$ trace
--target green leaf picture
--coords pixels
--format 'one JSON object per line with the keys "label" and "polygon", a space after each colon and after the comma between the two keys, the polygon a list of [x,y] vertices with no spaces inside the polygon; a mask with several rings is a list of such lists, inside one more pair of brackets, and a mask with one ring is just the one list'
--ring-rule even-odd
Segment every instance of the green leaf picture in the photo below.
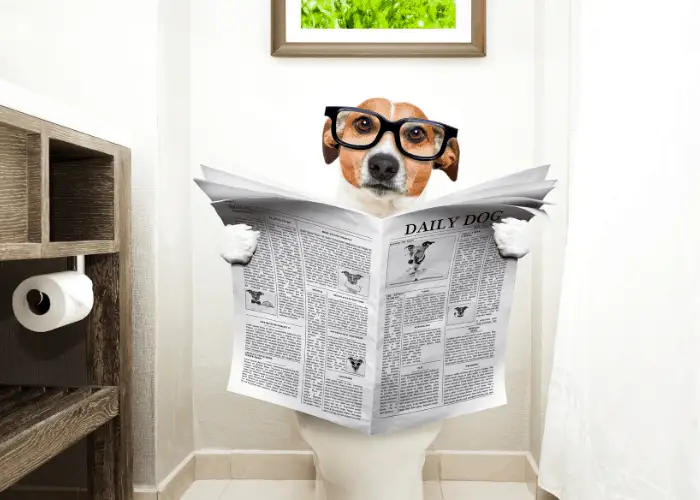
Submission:
{"label": "green leaf picture", "polygon": [[456,11],[455,0],[301,0],[301,27],[305,29],[456,29]]}

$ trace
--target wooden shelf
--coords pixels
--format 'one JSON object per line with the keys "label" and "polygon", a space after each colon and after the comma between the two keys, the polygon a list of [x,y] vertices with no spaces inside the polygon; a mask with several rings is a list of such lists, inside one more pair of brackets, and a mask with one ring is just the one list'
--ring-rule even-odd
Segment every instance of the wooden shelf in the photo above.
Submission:
{"label": "wooden shelf", "polygon": [[0,261],[7,260],[41,259],[41,249],[42,245],[39,243],[0,243]]}
{"label": "wooden shelf", "polygon": [[45,259],[76,256],[77,255],[97,255],[102,254],[115,253],[119,251],[119,246],[116,241],[108,240],[98,241],[52,242],[44,244],[34,243],[0,243],[0,261],[6,260],[20,260]]}
{"label": "wooden shelf", "polygon": [[118,415],[118,389],[114,387],[69,389],[63,388],[22,387],[0,387],[0,491],[4,490],[21,478]]}
{"label": "wooden shelf", "polygon": [[41,215],[41,139],[41,135],[0,121],[0,243],[40,243],[42,238]]}
{"label": "wooden shelf", "polygon": [[[0,356],[4,385],[0,383],[0,492],[46,463],[44,469],[23,480],[30,483],[39,477],[42,488],[55,480],[42,477],[43,472],[61,463],[62,458],[51,459],[85,437],[86,456],[84,484],[92,500],[129,500],[133,499],[131,395],[132,363],[132,299],[130,150],[126,147],[0,105],[0,300]],[[93,283],[94,306],[85,319],[62,328],[62,334],[47,338],[27,331],[8,309],[14,289],[26,277],[68,269],[68,258],[85,254],[85,273]],[[70,464],[69,475],[83,464]],[[68,389],[64,387],[89,386],[94,388]],[[41,498],[53,498],[50,492]]]}
{"label": "wooden shelf", "polygon": [[128,153],[117,145],[49,123],[37,119],[0,106],[0,260],[20,260],[63,257],[88,254],[114,253],[120,251],[120,204],[125,197],[122,175]]}

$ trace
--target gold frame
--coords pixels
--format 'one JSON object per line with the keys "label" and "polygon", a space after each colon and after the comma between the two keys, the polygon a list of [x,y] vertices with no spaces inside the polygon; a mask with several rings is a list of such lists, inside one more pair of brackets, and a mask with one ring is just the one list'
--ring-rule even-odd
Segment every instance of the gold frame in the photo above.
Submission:
{"label": "gold frame", "polygon": [[310,43],[286,42],[286,0],[271,0],[271,55],[277,57],[482,57],[486,55],[485,46],[485,0],[472,0],[472,42],[468,43]]}

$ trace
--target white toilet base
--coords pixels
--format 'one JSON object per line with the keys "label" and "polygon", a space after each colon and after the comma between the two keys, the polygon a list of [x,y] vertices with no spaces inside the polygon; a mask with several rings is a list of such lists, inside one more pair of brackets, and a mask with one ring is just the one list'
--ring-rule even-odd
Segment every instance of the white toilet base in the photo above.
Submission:
{"label": "white toilet base", "polygon": [[368,436],[306,414],[297,413],[297,422],[301,435],[313,450],[317,474],[316,500],[423,500],[423,485],[422,474],[426,450],[436,437],[442,426],[442,421],[413,429],[382,435]]}

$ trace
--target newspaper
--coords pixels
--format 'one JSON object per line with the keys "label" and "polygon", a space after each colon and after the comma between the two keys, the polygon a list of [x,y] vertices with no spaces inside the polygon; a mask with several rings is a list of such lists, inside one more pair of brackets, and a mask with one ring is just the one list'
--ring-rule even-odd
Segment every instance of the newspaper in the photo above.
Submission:
{"label": "newspaper", "polygon": [[556,181],[546,181],[548,165],[517,173],[414,206],[412,210],[382,219],[273,186],[256,182],[203,166],[203,178],[195,180],[225,224],[246,224],[260,232],[257,251],[248,266],[232,266],[235,331],[229,390],[306,413],[370,434],[380,434],[506,404],[504,357],[517,260],[501,258],[493,239],[492,224],[509,216],[526,220],[543,213],[544,198]]}

